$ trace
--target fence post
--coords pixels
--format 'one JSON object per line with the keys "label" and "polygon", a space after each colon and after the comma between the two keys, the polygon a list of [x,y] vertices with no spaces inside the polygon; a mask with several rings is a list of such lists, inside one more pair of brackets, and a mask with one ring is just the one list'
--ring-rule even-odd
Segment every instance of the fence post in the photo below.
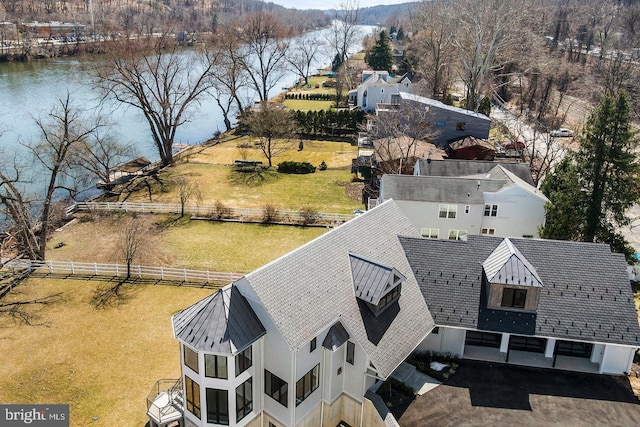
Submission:
{"label": "fence post", "polygon": [[185,281],[186,283],[187,279],[187,270],[185,269],[183,269],[183,281]]}
{"label": "fence post", "polygon": [[75,263],[71,262],[71,274],[75,274],[75,271],[74,264]]}
{"label": "fence post", "polygon": [[97,263],[94,263],[94,275],[97,275],[98,273],[97,267]]}
{"label": "fence post", "polygon": [[49,268],[49,273],[52,274],[53,272],[53,266],[52,261],[48,261],[47,263]]}
{"label": "fence post", "polygon": [[164,280],[164,276],[163,267],[160,267],[160,279],[163,280]]}
{"label": "fence post", "polygon": [[119,273],[118,264],[115,264],[115,270],[116,276],[119,276]]}
{"label": "fence post", "polygon": [[137,266],[138,274],[138,278],[141,278],[141,269],[140,265]]}

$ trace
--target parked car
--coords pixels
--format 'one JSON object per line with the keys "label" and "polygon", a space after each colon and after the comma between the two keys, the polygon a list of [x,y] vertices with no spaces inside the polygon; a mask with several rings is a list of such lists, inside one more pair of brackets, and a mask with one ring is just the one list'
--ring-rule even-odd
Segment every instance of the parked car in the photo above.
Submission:
{"label": "parked car", "polygon": [[501,144],[504,149],[517,149],[521,150],[525,148],[525,143],[522,141],[516,141],[506,140],[508,141],[503,141]]}
{"label": "parked car", "polygon": [[552,137],[573,137],[575,133],[571,130],[566,128],[560,128],[555,130],[554,130],[550,133]]}

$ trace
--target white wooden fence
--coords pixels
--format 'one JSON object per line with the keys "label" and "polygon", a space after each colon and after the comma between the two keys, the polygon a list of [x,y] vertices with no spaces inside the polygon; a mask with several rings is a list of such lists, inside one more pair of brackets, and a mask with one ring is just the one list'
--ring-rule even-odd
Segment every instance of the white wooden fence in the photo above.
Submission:
{"label": "white wooden fence", "polygon": [[[56,261],[43,261],[23,259],[7,261],[0,270],[18,269],[43,274],[114,277],[127,278],[127,264],[108,264]],[[237,280],[243,276],[241,273],[217,272],[153,266],[131,265],[130,274],[130,279],[147,279],[209,284],[226,284]]]}
{"label": "white wooden fence", "polygon": [[[140,203],[126,202],[81,202],[68,207],[66,211],[67,216],[79,211],[106,212],[129,212],[152,213],[167,213],[172,214],[181,213],[181,204]],[[239,208],[192,205],[185,205],[184,212],[191,215],[221,219],[230,219],[242,221],[262,221],[265,215],[265,209],[255,208]],[[291,222],[305,224],[317,223],[321,224],[345,222],[353,218],[354,214],[322,213],[289,210],[276,210],[277,222]]]}

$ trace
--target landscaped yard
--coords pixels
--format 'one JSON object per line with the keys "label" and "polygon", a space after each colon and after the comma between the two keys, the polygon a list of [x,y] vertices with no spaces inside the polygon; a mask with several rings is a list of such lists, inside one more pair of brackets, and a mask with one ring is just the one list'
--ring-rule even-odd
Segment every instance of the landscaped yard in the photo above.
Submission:
{"label": "landscaped yard", "polygon": [[110,427],[114,426],[143,427],[147,419],[145,398],[157,380],[165,378],[180,378],[180,359],[178,343],[172,337],[170,316],[210,294],[211,289],[185,288],[150,285],[124,288],[124,294],[128,297],[126,304],[97,310],[90,303],[94,290],[103,282],[62,280],[30,279],[5,298],[5,302],[37,298],[62,292],[60,301],[48,306],[29,306],[28,310],[40,315],[33,321],[44,325],[30,326],[16,322],[5,316],[0,317],[0,338],[2,353],[0,360],[0,403],[51,403],[70,404],[70,425],[75,427],[96,426]]}

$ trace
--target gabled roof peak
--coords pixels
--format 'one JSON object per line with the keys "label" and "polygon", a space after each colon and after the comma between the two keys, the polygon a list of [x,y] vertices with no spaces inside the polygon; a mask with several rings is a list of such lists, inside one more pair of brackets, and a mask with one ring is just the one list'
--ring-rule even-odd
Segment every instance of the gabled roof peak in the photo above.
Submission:
{"label": "gabled roof peak", "polygon": [[544,286],[535,268],[518,249],[509,238],[505,238],[485,260],[482,264],[487,280],[491,283],[496,283],[510,285],[540,287]]}

